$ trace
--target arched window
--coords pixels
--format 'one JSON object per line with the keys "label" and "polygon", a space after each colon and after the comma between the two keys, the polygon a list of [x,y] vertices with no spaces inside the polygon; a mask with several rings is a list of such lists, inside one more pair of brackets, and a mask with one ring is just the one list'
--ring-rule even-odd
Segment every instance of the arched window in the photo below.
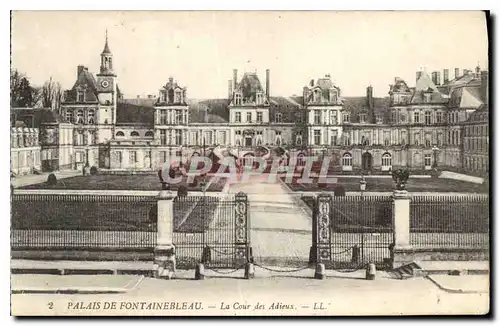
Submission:
{"label": "arched window", "polygon": [[93,109],[90,109],[88,112],[88,123],[91,124],[95,124],[95,113]]}
{"label": "arched window", "polygon": [[84,123],[83,114],[83,110],[78,110],[77,112],[77,116],[76,123],[78,124],[82,124]]}
{"label": "arched window", "polygon": [[148,131],[145,133],[145,137],[154,137],[154,133],[152,131]]}
{"label": "arched window", "polygon": [[132,131],[130,135],[130,136],[135,137],[139,137],[139,133],[136,131]]}
{"label": "arched window", "polygon": [[124,135],[125,134],[121,131],[118,131],[116,134],[117,137],[123,137]]}
{"label": "arched window", "polygon": [[387,153],[384,153],[382,156],[382,171],[390,171],[392,168],[392,158],[391,154]]}
{"label": "arched window", "polygon": [[352,155],[349,153],[345,153],[342,157],[342,168],[344,171],[347,170],[352,171]]}

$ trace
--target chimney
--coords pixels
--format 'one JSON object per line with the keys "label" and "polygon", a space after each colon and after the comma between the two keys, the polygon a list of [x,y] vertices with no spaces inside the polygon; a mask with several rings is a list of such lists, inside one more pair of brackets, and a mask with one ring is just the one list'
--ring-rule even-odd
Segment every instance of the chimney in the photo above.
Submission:
{"label": "chimney", "polygon": [[78,65],[77,70],[77,79],[78,77],[83,70],[84,72],[85,67],[82,65]]}
{"label": "chimney", "polygon": [[475,73],[476,71],[476,76],[479,77],[480,75],[480,69],[479,64],[476,68]]}
{"label": "chimney", "polygon": [[266,72],[266,94],[269,98],[270,94],[270,69],[267,69]]}
{"label": "chimney", "polygon": [[459,68],[455,68],[454,75],[455,73],[455,79],[459,78],[460,76],[460,72]]}
{"label": "chimney", "polygon": [[416,74],[416,81],[418,81],[422,74],[422,71],[417,71]]}
{"label": "chimney", "polygon": [[445,84],[449,82],[449,69],[444,69],[443,72],[443,84]]}
{"label": "chimney", "polygon": [[441,86],[441,79],[440,72],[438,71],[436,71],[436,78],[435,76],[436,80],[435,85],[439,86],[440,84]]}
{"label": "chimney", "polygon": [[232,82],[232,81],[230,78],[228,81],[228,98],[231,99],[233,95]]}
{"label": "chimney", "polygon": [[238,71],[237,69],[233,69],[233,86],[235,90],[237,87],[237,75]]}
{"label": "chimney", "polygon": [[437,85],[437,71],[436,73],[435,71],[431,73],[432,81],[433,83]]}
{"label": "chimney", "polygon": [[481,80],[481,94],[482,100],[487,106],[489,103],[489,79],[488,80],[489,76],[488,71],[482,71],[480,72]]}
{"label": "chimney", "polygon": [[314,87],[314,79],[311,79],[310,82],[310,86],[313,87]]}
{"label": "chimney", "polygon": [[373,88],[372,86],[368,86],[366,90],[367,102],[368,109],[371,111],[374,107],[373,92]]}
{"label": "chimney", "polygon": [[468,69],[463,69],[463,75],[467,75],[468,73]]}
{"label": "chimney", "polygon": [[368,86],[366,91],[368,111],[368,118],[370,123],[376,123],[375,118],[374,105],[373,92],[373,88],[372,86]]}

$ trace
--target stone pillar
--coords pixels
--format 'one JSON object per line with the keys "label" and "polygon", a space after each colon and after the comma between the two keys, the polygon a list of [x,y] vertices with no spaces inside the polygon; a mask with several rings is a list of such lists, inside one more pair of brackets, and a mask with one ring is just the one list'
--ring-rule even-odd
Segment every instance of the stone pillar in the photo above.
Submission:
{"label": "stone pillar", "polygon": [[171,279],[174,274],[176,269],[175,248],[173,244],[173,201],[174,197],[173,193],[167,190],[161,190],[158,196],[157,206],[157,244],[154,251],[155,275],[156,278]]}
{"label": "stone pillar", "polygon": [[395,190],[392,197],[393,201],[393,227],[394,241],[392,251],[392,256],[393,268],[396,268],[407,263],[410,263],[413,259],[411,254],[410,235],[410,194],[405,190]]}

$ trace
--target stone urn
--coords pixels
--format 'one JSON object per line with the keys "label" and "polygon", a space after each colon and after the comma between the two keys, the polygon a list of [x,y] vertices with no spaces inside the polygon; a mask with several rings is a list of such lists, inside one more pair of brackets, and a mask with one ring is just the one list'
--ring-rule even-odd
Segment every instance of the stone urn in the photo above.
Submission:
{"label": "stone urn", "polygon": [[410,173],[408,169],[403,169],[399,168],[401,169],[397,169],[392,172],[392,177],[395,183],[396,190],[405,190],[406,185],[407,181],[409,178]]}

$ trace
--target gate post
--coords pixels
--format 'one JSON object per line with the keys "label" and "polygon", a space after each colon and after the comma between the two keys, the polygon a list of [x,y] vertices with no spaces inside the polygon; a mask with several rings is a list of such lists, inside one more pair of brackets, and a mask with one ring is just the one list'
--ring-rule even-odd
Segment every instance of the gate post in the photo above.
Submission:
{"label": "gate post", "polygon": [[249,265],[253,263],[252,251],[250,239],[250,228],[248,208],[248,198],[246,194],[242,192],[238,192],[235,197],[235,238],[235,268],[238,268],[245,263],[245,271],[250,271],[250,273],[245,273],[248,278],[253,278],[253,266]]}
{"label": "gate post", "polygon": [[392,219],[393,225],[393,234],[394,242],[392,248],[391,257],[393,268],[396,268],[408,262],[408,258],[412,257],[406,257],[409,249],[411,248],[410,241],[410,194],[405,190],[395,190],[392,195],[393,203],[393,215]]}
{"label": "gate post", "polygon": [[328,194],[323,193],[317,196],[315,211],[316,229],[315,234],[315,238],[313,243],[316,247],[316,251],[315,256],[316,260],[316,264],[325,264],[327,267],[332,264],[332,248],[331,244],[332,226],[332,205],[333,203],[332,196]]}
{"label": "gate post", "polygon": [[158,211],[157,218],[157,243],[154,252],[155,276],[157,278],[171,279],[176,269],[175,247],[173,244],[173,221],[174,217],[173,206],[173,201],[175,197],[172,192],[165,190],[161,190],[157,198],[157,207]]}

